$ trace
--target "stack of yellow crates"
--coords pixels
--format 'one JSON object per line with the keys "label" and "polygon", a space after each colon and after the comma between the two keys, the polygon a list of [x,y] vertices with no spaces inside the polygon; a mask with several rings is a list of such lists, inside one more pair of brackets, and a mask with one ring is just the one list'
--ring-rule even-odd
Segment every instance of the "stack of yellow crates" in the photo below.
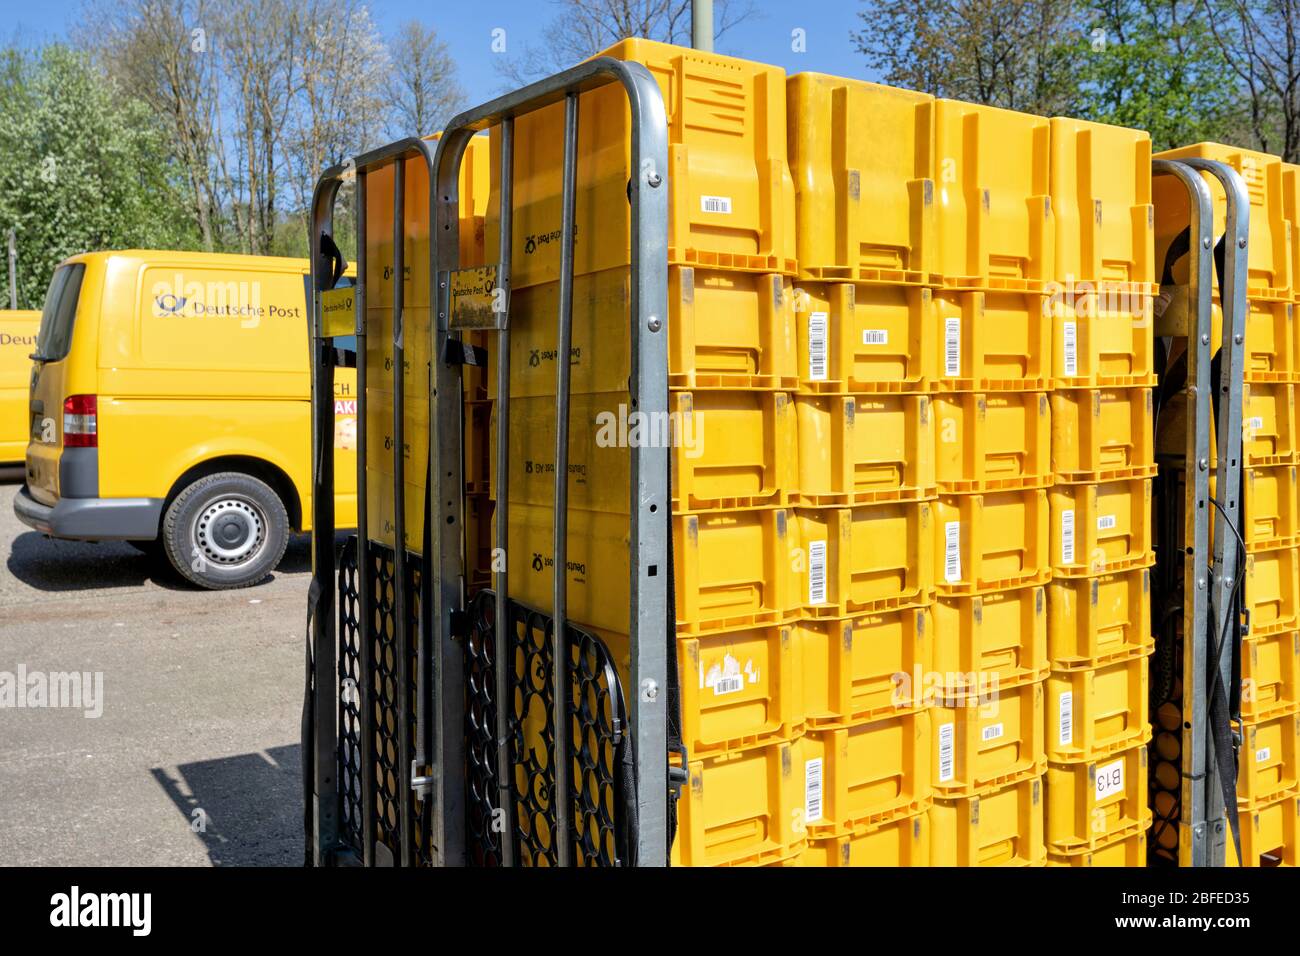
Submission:
{"label": "stack of yellow crates", "polygon": [[791,166],[797,189],[799,283],[796,292],[799,472],[795,518],[800,547],[803,620],[795,627],[798,682],[806,728],[795,762],[808,842],[799,862],[805,866],[928,865],[931,848],[931,675],[936,634],[933,613],[934,456],[933,201],[933,99],[928,96],[820,74],[798,74],[787,86]]}
{"label": "stack of yellow crates", "polygon": [[1049,555],[1051,325],[1042,305],[1052,270],[1053,233],[1049,194],[1049,121],[1009,111],[944,100],[936,102],[936,204],[939,244],[935,265],[941,283],[934,289],[936,462],[939,497],[936,506],[936,702],[933,720],[932,771],[935,795],[932,861],[937,865],[1043,865],[1044,681],[1047,675],[1045,590],[1051,574]]}
{"label": "stack of yellow crates", "polygon": [[[793,761],[802,721],[794,691],[794,624],[800,610],[791,506],[797,482],[793,300],[794,190],[786,158],[785,75],[779,68],[642,40],[627,40],[603,54],[643,63],[661,84],[668,116],[670,205],[668,338],[671,422],[643,421],[629,402],[628,112],[623,91],[616,84],[580,96],[572,336],[569,356],[556,355],[561,197],[563,103],[516,121],[511,321],[510,597],[544,611],[552,608],[555,363],[568,360],[571,372],[567,586],[569,620],[606,640],[627,679],[629,461],[632,442],[671,442],[676,641],[690,782],[683,792],[673,862],[679,865],[748,865],[790,861],[805,845]],[[500,231],[495,177],[485,247],[495,251]],[[493,177],[499,142],[494,135]]]}
{"label": "stack of yellow crates", "polygon": [[1046,695],[1047,799],[1046,836],[1050,864],[1074,866],[1144,866],[1151,815],[1148,792],[1148,658],[1153,646],[1150,611],[1150,569],[1155,560],[1151,528],[1152,478],[1156,471],[1152,432],[1154,248],[1150,137],[1141,131],[1059,118],[1051,120],[1051,191],[1056,230],[1056,277],[1046,304],[1053,321],[1053,462],[1056,483],[1051,494],[1051,558],[1054,577],[1049,589],[1048,651],[1051,669]]}
{"label": "stack of yellow crates", "polygon": [[[1300,738],[1300,633],[1300,502],[1297,498],[1296,468],[1300,453],[1295,416],[1295,392],[1300,379],[1300,345],[1294,325],[1294,234],[1298,186],[1295,171],[1270,154],[1211,143],[1202,143],[1159,154],[1166,159],[1199,158],[1222,161],[1240,173],[1250,201],[1242,429],[1244,474],[1240,526],[1247,553],[1243,581],[1248,630],[1241,649],[1241,749],[1239,753],[1238,808],[1244,866],[1297,863],[1298,796],[1296,751]],[[1226,228],[1226,199],[1218,180],[1205,176],[1214,200],[1216,240]],[[1221,300],[1216,278],[1213,343],[1217,349],[1222,321]],[[1158,247],[1169,237],[1159,236]]]}

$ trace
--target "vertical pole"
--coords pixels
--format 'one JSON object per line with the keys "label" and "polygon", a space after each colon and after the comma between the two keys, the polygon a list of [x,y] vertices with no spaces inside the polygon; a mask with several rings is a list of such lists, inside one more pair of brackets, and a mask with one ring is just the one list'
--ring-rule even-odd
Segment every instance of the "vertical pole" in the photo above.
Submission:
{"label": "vertical pole", "polygon": [[497,336],[496,401],[497,427],[496,457],[497,491],[494,513],[496,548],[492,558],[497,564],[494,583],[495,596],[494,663],[496,717],[498,809],[503,811],[505,826],[501,834],[502,863],[505,868],[515,866],[515,846],[513,778],[510,766],[510,715],[513,702],[510,692],[509,674],[513,663],[510,657],[508,594],[510,366],[509,300],[512,248],[514,119],[507,116],[500,125],[500,230],[498,260],[498,287],[503,293],[505,310]]}
{"label": "vertical pole", "polygon": [[11,228],[8,233],[8,268],[9,288],[10,310],[17,310],[17,258],[16,235],[15,230]]}
{"label": "vertical pole", "polygon": [[692,45],[695,49],[707,52],[714,52],[714,25],[712,0],[692,0]]}
{"label": "vertical pole", "polygon": [[357,238],[355,294],[357,359],[357,442],[356,446],[358,626],[360,680],[358,684],[360,753],[362,784],[362,822],[363,866],[374,866],[375,812],[375,765],[373,719],[373,635],[371,611],[371,570],[369,548],[367,461],[367,353],[368,349],[366,296],[367,246],[367,174],[358,170],[354,195]]}
{"label": "vertical pole", "polygon": [[397,677],[399,756],[396,796],[400,804],[400,860],[403,867],[412,865],[411,755],[410,703],[411,699],[409,630],[407,617],[405,519],[404,426],[404,343],[403,320],[404,299],[405,175],[406,157],[399,154],[394,160],[393,261],[393,407],[394,538],[394,633],[397,661]]}
{"label": "vertical pole", "polygon": [[571,818],[569,776],[572,770],[569,749],[571,733],[569,711],[571,692],[568,676],[569,654],[567,635],[567,540],[568,462],[571,330],[574,264],[573,248],[575,219],[578,112],[578,95],[570,91],[565,98],[560,277],[558,303],[555,474],[554,482],[553,609],[552,653],[553,657],[553,723],[555,754],[555,782],[553,802],[557,862],[560,867],[571,866]]}

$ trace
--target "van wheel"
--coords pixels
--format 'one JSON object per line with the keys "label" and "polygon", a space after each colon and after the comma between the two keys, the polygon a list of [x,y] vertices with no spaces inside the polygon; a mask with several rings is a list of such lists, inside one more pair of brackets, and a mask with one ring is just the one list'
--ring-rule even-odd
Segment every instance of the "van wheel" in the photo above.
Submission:
{"label": "van wheel", "polygon": [[168,508],[163,522],[162,539],[168,561],[184,578],[206,589],[233,589],[258,584],[278,565],[287,547],[289,532],[287,512],[278,495],[265,482],[241,473],[219,473],[199,479],[181,491]]}

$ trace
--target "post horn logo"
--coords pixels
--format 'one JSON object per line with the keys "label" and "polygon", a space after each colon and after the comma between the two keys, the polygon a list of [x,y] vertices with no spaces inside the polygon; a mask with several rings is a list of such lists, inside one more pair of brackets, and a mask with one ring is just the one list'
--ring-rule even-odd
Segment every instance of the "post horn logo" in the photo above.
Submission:
{"label": "post horn logo", "polygon": [[187,298],[170,293],[166,293],[155,297],[155,304],[157,311],[160,315],[180,315],[187,303]]}

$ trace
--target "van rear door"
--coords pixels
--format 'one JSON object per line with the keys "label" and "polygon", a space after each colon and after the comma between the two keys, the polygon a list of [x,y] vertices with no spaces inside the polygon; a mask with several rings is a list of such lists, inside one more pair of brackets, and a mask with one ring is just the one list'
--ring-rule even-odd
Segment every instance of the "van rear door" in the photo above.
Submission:
{"label": "van rear door", "polygon": [[[26,479],[31,496],[42,504],[54,505],[59,499],[59,465],[64,445],[65,423],[79,442],[91,440],[95,420],[93,408],[83,407],[87,401],[94,403],[94,396],[71,396],[68,387],[68,369],[76,313],[85,274],[84,263],[69,263],[56,268],[46,297],[35,349],[29,390],[30,436],[26,454]],[[65,401],[78,407],[68,407],[65,421]]]}

